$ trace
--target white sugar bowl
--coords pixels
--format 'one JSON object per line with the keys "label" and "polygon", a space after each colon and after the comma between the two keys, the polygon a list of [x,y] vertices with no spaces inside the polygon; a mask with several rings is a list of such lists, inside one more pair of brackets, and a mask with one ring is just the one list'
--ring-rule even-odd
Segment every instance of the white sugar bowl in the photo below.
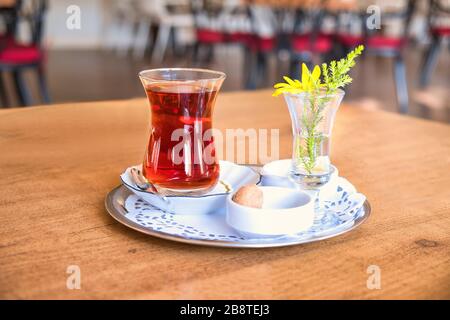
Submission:
{"label": "white sugar bowl", "polygon": [[262,208],[254,208],[236,203],[233,199],[234,194],[230,194],[227,199],[226,221],[231,227],[244,236],[259,237],[272,237],[298,233],[307,230],[312,226],[314,218],[314,199],[309,195],[303,191],[289,188],[268,186],[258,186],[262,192],[263,198]]}

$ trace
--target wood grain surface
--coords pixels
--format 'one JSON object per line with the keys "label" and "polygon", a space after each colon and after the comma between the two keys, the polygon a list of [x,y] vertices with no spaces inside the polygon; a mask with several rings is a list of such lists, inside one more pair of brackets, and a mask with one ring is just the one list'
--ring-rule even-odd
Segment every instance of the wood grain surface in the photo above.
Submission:
{"label": "wood grain surface", "polygon": [[[186,245],[153,238],[127,228],[109,216],[104,207],[104,196],[119,183],[119,175],[125,167],[141,162],[147,140],[149,114],[145,99],[47,106],[0,111],[0,276],[0,298],[56,298],[61,299],[84,298],[264,298],[286,299],[347,298],[450,298],[450,126],[379,111],[362,110],[356,106],[343,106],[338,113],[334,133],[332,160],[343,175],[368,197],[373,209],[370,219],[357,229],[345,235],[321,242],[284,248],[262,249],[220,249]],[[269,91],[219,94],[215,115],[215,128],[280,128],[280,157],[288,158],[291,151],[290,123],[286,106],[281,98],[272,98]],[[81,268],[81,290],[71,290],[66,287],[67,267],[76,264]],[[368,289],[366,283],[369,276],[366,268],[375,264],[381,269],[381,289]]]}

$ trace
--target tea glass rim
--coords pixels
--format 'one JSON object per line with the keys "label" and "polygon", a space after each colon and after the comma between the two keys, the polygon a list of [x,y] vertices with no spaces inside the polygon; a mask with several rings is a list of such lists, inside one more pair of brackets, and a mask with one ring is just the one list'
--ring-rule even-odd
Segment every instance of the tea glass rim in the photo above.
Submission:
{"label": "tea glass rim", "polygon": [[[144,79],[148,81],[157,82],[184,82],[184,83],[188,82],[209,81],[217,81],[226,79],[226,74],[223,72],[210,69],[196,68],[186,68],[178,67],[176,68],[162,68],[146,69],[139,72],[138,75],[141,79]],[[149,76],[148,74],[151,73],[163,72],[166,71],[171,72],[175,71],[179,71],[196,72],[200,74],[202,73],[207,74],[213,74],[218,75],[215,77],[200,77],[193,79],[166,79],[162,77]]]}

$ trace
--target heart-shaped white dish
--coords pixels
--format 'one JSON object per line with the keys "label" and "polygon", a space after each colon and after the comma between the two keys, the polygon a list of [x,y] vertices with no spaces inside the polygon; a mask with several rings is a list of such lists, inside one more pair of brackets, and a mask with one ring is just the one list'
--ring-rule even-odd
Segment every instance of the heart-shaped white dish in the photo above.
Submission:
{"label": "heart-shaped white dish", "polygon": [[[247,166],[238,165],[228,161],[220,161],[220,181],[215,188],[206,194],[199,196],[165,196],[164,198],[151,192],[139,189],[133,181],[131,175],[130,171],[132,167],[127,168],[120,177],[124,186],[146,202],[164,211],[175,214],[193,214],[198,215],[207,214],[220,211],[225,209],[227,195],[234,190],[238,189],[242,186],[249,184],[259,184],[261,178],[259,173]],[[140,169],[142,166],[132,166]],[[231,190],[226,190],[228,186]]]}

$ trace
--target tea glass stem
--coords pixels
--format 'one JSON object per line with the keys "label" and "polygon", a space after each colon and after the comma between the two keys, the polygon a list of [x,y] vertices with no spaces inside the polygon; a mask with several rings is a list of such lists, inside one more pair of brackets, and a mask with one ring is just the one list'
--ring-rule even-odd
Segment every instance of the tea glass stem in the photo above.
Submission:
{"label": "tea glass stem", "polygon": [[322,205],[320,195],[320,188],[316,189],[311,190],[311,191],[314,196],[315,201],[314,208],[315,213],[313,227],[317,227],[324,224],[326,216],[325,211]]}

